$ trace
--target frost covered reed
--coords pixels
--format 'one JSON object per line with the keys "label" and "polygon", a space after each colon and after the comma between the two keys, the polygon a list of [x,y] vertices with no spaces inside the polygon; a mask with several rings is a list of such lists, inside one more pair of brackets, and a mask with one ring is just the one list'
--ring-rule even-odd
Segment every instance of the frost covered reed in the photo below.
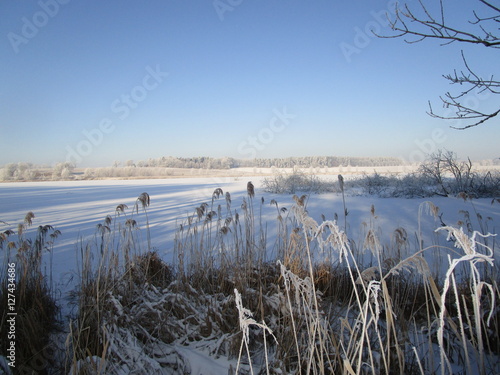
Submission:
{"label": "frost covered reed", "polygon": [[[95,238],[79,248],[79,285],[72,298],[78,308],[68,328],[65,371],[70,374],[95,373],[117,374],[132,373],[182,374],[193,371],[188,350],[215,358],[225,358],[229,373],[244,374],[386,374],[469,373],[492,374],[500,372],[500,313],[498,309],[499,289],[494,237],[474,231],[472,227],[441,226],[437,231],[435,243],[424,247],[422,224],[414,234],[397,225],[386,244],[376,223],[375,207],[367,208],[372,216],[359,242],[349,238],[346,231],[349,223],[311,217],[308,210],[309,197],[296,195],[284,203],[256,198],[259,190],[249,182],[245,195],[236,199],[220,188],[179,222],[175,237],[174,262],[166,263],[152,247],[149,235],[142,241],[141,231],[149,231],[148,207],[155,202],[144,192],[130,208],[122,203],[98,225]],[[439,208],[427,201],[420,208],[417,220],[422,223],[429,216],[439,224]],[[446,268],[440,274],[427,262],[438,251],[450,257]],[[262,219],[265,208],[275,213],[273,238],[268,238],[269,224]]]}
{"label": "frost covered reed", "polygon": [[[3,263],[0,268],[0,354],[7,357],[7,352],[11,354],[9,361],[19,373],[31,373],[38,370],[40,360],[58,371],[61,352],[57,342],[52,339],[52,334],[61,330],[61,320],[59,315],[60,307],[57,299],[52,277],[52,257],[54,243],[61,234],[59,230],[48,224],[40,225],[34,230],[32,226],[36,219],[34,213],[30,211],[26,214],[23,222],[17,225],[17,229],[5,229],[0,234],[0,252],[2,252]],[[13,227],[1,220],[0,225],[8,227]],[[49,261],[44,263],[43,258],[49,256]],[[13,353],[9,351],[13,344]]]}

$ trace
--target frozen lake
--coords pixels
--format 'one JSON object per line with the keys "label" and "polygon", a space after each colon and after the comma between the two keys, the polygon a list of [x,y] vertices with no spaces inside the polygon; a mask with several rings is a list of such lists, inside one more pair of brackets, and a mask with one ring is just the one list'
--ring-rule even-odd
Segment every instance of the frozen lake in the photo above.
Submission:
{"label": "frozen lake", "polygon": [[[255,184],[256,192],[253,202],[256,214],[262,212],[263,219],[270,225],[268,244],[273,243],[272,232],[276,216],[276,207],[268,203],[274,198],[281,207],[292,208],[294,201],[291,195],[277,195],[264,192],[261,183],[263,177],[247,178],[215,178],[187,178],[152,180],[113,180],[6,183],[0,184],[0,220],[8,224],[0,224],[0,230],[12,229],[17,231],[17,224],[22,222],[27,212],[32,211],[35,215],[32,232],[40,225],[51,225],[62,232],[54,245],[53,264],[54,279],[64,291],[68,286],[67,282],[76,268],[77,250],[79,244],[91,241],[96,232],[96,226],[109,215],[115,218],[117,205],[124,204],[128,206],[126,213],[129,218],[137,199],[144,191],[149,194],[151,201],[147,211],[150,226],[152,247],[167,261],[172,259],[174,234],[179,225],[204,202],[211,203],[212,193],[217,187],[231,194],[232,210],[240,210],[243,198],[247,196],[246,187],[249,179]],[[402,226],[413,239],[418,228],[419,206],[426,201],[431,201],[438,206],[444,222],[448,225],[456,225],[465,220],[464,216],[467,211],[475,230],[481,229],[475,211],[483,217],[483,228],[492,233],[497,233],[500,220],[500,203],[491,204],[490,198],[465,202],[461,199],[439,197],[428,199],[381,198],[372,196],[347,196],[346,201],[348,212],[348,237],[361,245],[368,225],[373,225],[380,234],[382,245],[388,244],[395,229]],[[310,195],[307,204],[308,213],[320,223],[322,215],[331,220],[337,212],[339,219],[339,225],[343,226],[343,211],[342,196],[332,193]],[[426,246],[438,241],[447,245],[443,237],[439,241],[433,231],[442,224],[432,216],[424,213],[421,224]],[[139,213],[133,214],[141,229],[139,233],[145,243],[146,238],[145,229],[146,219],[140,205]],[[225,207],[225,201],[222,197],[214,202]],[[372,204],[375,208],[376,219],[370,212]]]}

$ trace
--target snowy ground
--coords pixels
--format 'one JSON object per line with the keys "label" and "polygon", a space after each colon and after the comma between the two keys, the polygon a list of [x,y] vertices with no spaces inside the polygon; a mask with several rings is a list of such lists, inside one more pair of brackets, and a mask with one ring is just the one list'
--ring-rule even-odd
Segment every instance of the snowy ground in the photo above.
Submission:
{"label": "snowy ground", "polygon": [[[55,245],[53,256],[53,276],[63,295],[73,286],[69,281],[77,266],[77,244],[79,240],[87,241],[92,240],[97,224],[102,223],[107,214],[114,217],[116,205],[127,204],[129,216],[139,194],[146,192],[150,195],[151,203],[148,212],[153,247],[168,261],[172,259],[173,245],[173,235],[179,224],[203,202],[210,203],[213,191],[218,187],[231,194],[233,210],[239,208],[246,194],[247,181],[252,180],[256,189],[254,204],[256,214],[263,196],[262,214],[265,220],[273,224],[276,217],[276,207],[268,203],[274,198],[281,207],[291,208],[294,203],[291,195],[277,195],[265,193],[261,188],[262,177],[246,178],[225,177],[221,178],[184,178],[157,180],[134,180],[11,183],[0,184],[0,222],[0,230],[12,229],[17,231],[17,224],[22,222],[26,213],[31,210],[35,215],[33,226],[50,224],[62,232]],[[500,222],[500,203],[491,204],[491,199],[482,199],[471,202],[455,198],[410,199],[347,196],[346,201],[348,212],[348,236],[358,243],[362,243],[366,224],[380,229],[382,243],[389,243],[391,235],[397,227],[405,228],[409,236],[414,236],[418,229],[419,208],[422,202],[429,200],[439,207],[444,223],[455,226],[460,221],[464,221],[465,212],[469,212],[475,230],[480,228],[476,212],[481,214],[483,223],[491,233],[497,233]],[[337,212],[340,224],[344,223],[342,197],[335,194],[310,195],[307,205],[310,216],[321,222],[321,214],[330,220]],[[442,223],[425,213],[421,222],[427,246],[437,241],[446,244],[444,237],[438,240],[432,231]],[[140,227],[145,228],[145,217],[140,209],[136,217]],[[372,204],[375,208],[376,220],[370,212]],[[201,368],[192,373],[211,373]],[[225,205],[223,197],[217,204]],[[145,239],[145,230],[140,233]],[[193,356],[201,354],[193,352]]]}
{"label": "snowy ground", "polygon": [[[35,213],[34,226],[50,224],[63,233],[57,240],[54,249],[54,277],[63,286],[70,270],[75,268],[77,244],[79,240],[90,240],[95,233],[96,225],[103,222],[107,214],[114,217],[117,204],[126,204],[130,213],[140,193],[147,192],[151,198],[148,215],[151,231],[152,244],[166,260],[171,260],[173,245],[173,235],[179,224],[203,202],[210,203],[213,191],[218,187],[231,194],[233,209],[237,209],[246,195],[246,183],[252,179],[256,189],[255,207],[260,206],[261,198],[265,199],[262,209],[263,217],[273,224],[276,214],[276,207],[268,204],[274,198],[280,206],[290,208],[294,203],[291,195],[278,195],[266,193],[260,188],[262,177],[243,179],[227,177],[215,178],[195,178],[152,180],[122,180],[100,181],[8,183],[0,184],[0,220],[10,225],[0,224],[2,231],[10,228],[15,230],[28,211]],[[373,222],[376,229],[380,228],[383,243],[390,241],[390,236],[396,228],[403,227],[411,237],[418,230],[418,215],[421,202],[430,201],[439,207],[444,223],[455,226],[460,220],[464,222],[464,212],[469,212],[475,229],[480,230],[475,211],[481,214],[491,233],[496,233],[500,224],[500,204],[491,204],[491,199],[481,199],[471,202],[456,198],[409,199],[347,196],[346,201],[348,212],[348,236],[358,243],[362,242],[365,225]],[[331,220],[337,212],[339,224],[343,223],[343,210],[342,197],[332,193],[310,195],[307,204],[310,216],[321,222],[321,214]],[[422,229],[428,241],[434,241],[432,231],[442,224],[429,215],[423,215]],[[141,209],[136,217],[141,228],[145,227],[145,218]],[[372,204],[375,208],[376,220],[372,220],[370,211]],[[218,204],[225,205],[224,199],[220,198]]]}

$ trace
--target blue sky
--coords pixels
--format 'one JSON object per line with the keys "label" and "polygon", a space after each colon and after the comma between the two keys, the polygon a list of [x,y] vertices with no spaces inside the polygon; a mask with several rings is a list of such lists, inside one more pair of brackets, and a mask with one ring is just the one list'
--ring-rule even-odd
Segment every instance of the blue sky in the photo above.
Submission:
{"label": "blue sky", "polygon": [[[461,69],[460,50],[464,50],[472,66],[487,76],[493,74],[494,51],[460,45],[440,46],[435,40],[410,45],[399,39],[378,39],[369,34],[370,28],[379,28],[381,32],[391,32],[381,17],[393,2],[387,1],[221,0],[152,0],[148,2],[52,0],[30,1],[5,0],[0,3],[0,131],[0,164],[22,161],[50,164],[70,160],[81,166],[109,166],[115,161],[142,160],[164,156],[229,156],[237,158],[328,155],[349,156],[395,156],[418,162],[426,152],[444,148],[475,159],[497,158],[500,135],[499,119],[466,131],[451,130],[449,125],[461,125],[431,118],[426,113],[429,99],[437,110],[443,111],[439,96],[454,89],[441,76]],[[451,18],[468,16],[469,12],[457,12],[469,0],[447,1]],[[470,97],[480,110],[494,105],[494,98]]]}

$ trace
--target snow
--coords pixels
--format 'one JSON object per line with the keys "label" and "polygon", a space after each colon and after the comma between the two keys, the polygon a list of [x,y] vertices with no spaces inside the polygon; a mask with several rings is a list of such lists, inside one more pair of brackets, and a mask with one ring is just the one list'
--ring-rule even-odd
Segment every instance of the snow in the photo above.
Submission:
{"label": "snow", "polygon": [[[239,208],[246,193],[246,183],[251,179],[256,187],[255,207],[260,204],[260,198],[264,197],[265,203],[262,207],[263,218],[270,223],[274,223],[276,216],[276,207],[268,203],[274,198],[280,207],[292,208],[294,202],[291,195],[280,195],[265,193],[260,187],[263,176],[246,179],[213,177],[209,178],[188,178],[153,180],[115,180],[6,183],[0,184],[0,220],[9,224],[0,227],[2,231],[8,229],[16,230],[17,224],[22,222],[27,212],[32,211],[35,215],[33,226],[49,224],[63,232],[54,245],[53,264],[54,279],[64,291],[71,287],[68,283],[77,265],[77,242],[91,240],[95,234],[97,224],[102,223],[107,215],[115,216],[115,207],[120,204],[126,204],[130,214],[140,194],[146,192],[151,196],[151,203],[147,210],[152,245],[168,262],[172,259],[174,234],[179,225],[203,202],[210,203],[213,191],[218,187],[231,194],[232,208]],[[464,221],[464,213],[469,212],[475,229],[480,227],[475,212],[480,213],[488,225],[488,231],[496,234],[500,220],[500,204],[491,204],[491,199],[480,199],[466,202],[458,198],[437,197],[430,199],[379,198],[374,196],[346,196],[348,236],[358,244],[363,243],[367,228],[371,226],[380,234],[382,244],[389,244],[394,230],[402,226],[410,236],[414,236],[418,229],[419,206],[429,200],[439,208],[443,221],[448,225],[456,225],[460,220]],[[343,208],[342,197],[334,193],[309,195],[307,209],[310,216],[321,223],[323,214],[328,221],[338,214],[339,225],[343,226]],[[427,246],[436,240],[434,230],[442,224],[431,215],[423,215],[421,224]],[[146,239],[145,218],[140,207],[136,219],[139,225],[141,238]],[[222,197],[215,204],[226,205]],[[375,211],[375,218],[370,211],[373,204]],[[273,226],[269,225],[269,235]]]}
{"label": "snow", "polygon": [[[277,215],[276,206],[268,204],[272,199],[276,200],[280,208],[285,206],[289,211],[294,203],[291,195],[278,195],[266,193],[260,188],[263,177],[245,178],[231,177],[215,178],[186,178],[155,180],[130,180],[4,183],[0,184],[0,222],[0,231],[11,229],[17,231],[17,224],[22,222],[27,212],[32,211],[35,215],[33,226],[49,224],[63,233],[56,241],[53,252],[53,277],[63,296],[73,287],[71,280],[77,269],[78,242],[91,241],[95,235],[97,224],[102,223],[107,215],[116,216],[115,207],[124,203],[129,207],[125,215],[134,215],[141,229],[140,236],[146,242],[146,219],[141,205],[136,213],[131,212],[140,193],[147,192],[152,200],[147,210],[152,245],[166,261],[172,260],[173,252],[174,234],[180,223],[200,205],[205,202],[210,204],[214,190],[219,187],[231,194],[233,209],[239,209],[246,194],[247,181],[252,180],[256,189],[254,208],[260,207],[262,196],[265,201],[261,208],[263,221],[274,224]],[[468,211],[474,229],[485,228],[489,233],[497,234],[500,221],[500,207],[498,203],[492,204],[490,199],[479,199],[471,202],[456,198],[407,199],[399,198],[381,198],[370,196],[346,196],[348,229],[346,234],[358,244],[362,244],[368,228],[372,228],[380,234],[382,245],[390,243],[392,234],[397,227],[403,227],[411,238],[416,241],[419,225],[419,211],[421,219],[420,223],[425,247],[437,243],[446,244],[446,234],[435,233],[435,229],[443,224],[455,226],[461,221],[466,221],[464,217]],[[330,221],[337,213],[339,226],[344,224],[342,196],[332,193],[308,196],[307,209],[310,216],[320,223],[323,215]],[[192,374],[216,374],[227,373],[230,363],[223,359],[216,360],[194,347],[176,347],[177,352],[190,362]],[[428,200],[439,208],[443,223],[433,216],[420,211],[421,205]],[[213,202],[225,206],[224,197]],[[269,237],[268,244],[272,247],[273,239]],[[375,209],[375,217],[371,212],[372,204]],[[480,213],[483,219],[479,220],[476,213]],[[270,224],[268,236],[272,236]],[[498,259],[498,249],[494,257]]]}
{"label": "snow", "polygon": [[195,375],[212,375],[227,374],[230,367],[234,369],[236,368],[236,360],[229,361],[225,358],[219,358],[215,362],[213,357],[193,346],[176,346],[176,350],[190,365],[190,374]]}

